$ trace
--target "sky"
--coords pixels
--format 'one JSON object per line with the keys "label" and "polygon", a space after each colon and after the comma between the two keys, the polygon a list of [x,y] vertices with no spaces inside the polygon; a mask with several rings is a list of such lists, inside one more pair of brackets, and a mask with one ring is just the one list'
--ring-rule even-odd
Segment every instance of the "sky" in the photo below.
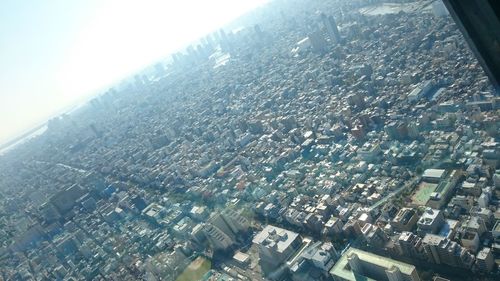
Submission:
{"label": "sky", "polygon": [[68,0],[0,0],[0,144],[45,121],[54,114],[85,97],[107,88],[116,82],[153,63],[193,41],[217,29],[248,11],[268,1],[266,0]]}

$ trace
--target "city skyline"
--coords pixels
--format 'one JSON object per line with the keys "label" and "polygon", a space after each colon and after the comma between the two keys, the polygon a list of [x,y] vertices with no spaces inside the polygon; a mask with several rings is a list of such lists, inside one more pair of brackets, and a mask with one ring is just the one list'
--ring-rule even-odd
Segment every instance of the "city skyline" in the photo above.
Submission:
{"label": "city skyline", "polygon": [[500,97],[458,25],[440,1],[429,0],[388,3],[369,0],[274,0],[174,53],[167,62],[130,75],[118,85],[89,100],[84,106],[51,120],[40,134],[0,154],[0,280],[44,280],[253,281],[353,281],[357,280],[426,281],[497,281],[500,271]]}
{"label": "city skyline", "polygon": [[246,12],[267,1],[229,1],[225,0],[203,1],[192,0],[176,2],[151,0],[143,1],[118,1],[114,0],[98,1],[13,1],[8,0],[1,3],[0,16],[0,58],[2,62],[0,69],[0,124],[0,144],[4,144],[34,127],[43,123],[66,108],[96,94],[100,93],[121,80],[167,56],[171,53],[230,22]]}

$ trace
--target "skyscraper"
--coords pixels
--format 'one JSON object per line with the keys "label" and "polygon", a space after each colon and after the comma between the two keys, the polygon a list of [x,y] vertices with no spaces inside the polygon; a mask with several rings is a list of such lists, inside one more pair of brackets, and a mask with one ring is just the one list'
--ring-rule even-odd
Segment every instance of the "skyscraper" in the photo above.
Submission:
{"label": "skyscraper", "polygon": [[323,13],[322,12],[321,17],[321,18],[330,38],[333,42],[339,43],[341,39],[339,31],[335,20],[333,16],[327,16]]}
{"label": "skyscraper", "polygon": [[322,34],[319,30],[317,30],[309,35],[308,37],[314,52],[316,53],[323,54],[327,52],[327,43]]}
{"label": "skyscraper", "polygon": [[163,77],[161,76],[165,75],[165,69],[163,63],[159,62],[160,63],[155,64],[155,68],[156,76],[159,77]]}

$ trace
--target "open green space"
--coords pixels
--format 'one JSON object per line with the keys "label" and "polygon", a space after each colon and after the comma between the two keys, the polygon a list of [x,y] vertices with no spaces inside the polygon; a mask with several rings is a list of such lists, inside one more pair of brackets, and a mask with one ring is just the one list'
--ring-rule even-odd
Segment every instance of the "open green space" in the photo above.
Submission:
{"label": "open green space", "polygon": [[192,262],[190,264],[178,277],[175,281],[196,281],[201,279],[211,268],[211,261],[203,257],[198,257]]}
{"label": "open green space", "polygon": [[411,199],[412,199],[412,204],[419,206],[425,206],[425,205],[429,199],[430,195],[434,192],[437,186],[435,183],[421,182],[414,193]]}

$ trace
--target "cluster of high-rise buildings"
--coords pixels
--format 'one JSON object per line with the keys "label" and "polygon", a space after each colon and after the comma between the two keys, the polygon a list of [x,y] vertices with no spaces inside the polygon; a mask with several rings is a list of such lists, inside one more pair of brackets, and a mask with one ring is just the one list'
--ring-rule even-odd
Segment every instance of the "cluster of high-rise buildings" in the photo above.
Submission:
{"label": "cluster of high-rise buildings", "polygon": [[197,278],[201,280],[422,280],[497,280],[500,254],[500,114],[500,100],[451,18],[433,1],[390,3],[364,0],[290,1],[275,0],[227,27],[203,38],[196,44],[111,89],[75,111],[51,120],[45,133],[0,156],[0,280],[172,280],[210,264]]}

